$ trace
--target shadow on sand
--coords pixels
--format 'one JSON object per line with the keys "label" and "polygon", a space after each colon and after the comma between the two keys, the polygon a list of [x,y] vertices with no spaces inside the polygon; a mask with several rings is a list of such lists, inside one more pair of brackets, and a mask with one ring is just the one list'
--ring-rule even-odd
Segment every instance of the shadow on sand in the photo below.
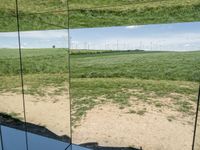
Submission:
{"label": "shadow on sand", "polygon": [[[12,128],[17,129],[23,131],[27,130],[28,132],[42,136],[65,142],[68,141],[70,142],[70,138],[69,137],[65,135],[63,136],[59,136],[47,129],[46,127],[37,125],[30,123],[25,123],[19,119],[13,117],[9,115],[4,113],[0,113],[0,125],[1,125]],[[98,143],[86,143],[78,145],[89,149],[96,150],[142,150],[142,148],[124,147],[103,147],[98,145]]]}
{"label": "shadow on sand", "polygon": [[138,148],[128,147],[103,147],[98,145],[98,143],[84,143],[86,144],[81,144],[79,145],[90,149],[97,150],[142,150],[142,148]]}
{"label": "shadow on sand", "polygon": [[37,125],[30,123],[26,123],[26,124],[22,121],[19,119],[13,117],[9,115],[4,113],[0,113],[0,125],[1,125],[12,128],[17,129],[23,131],[27,130],[28,132],[42,136],[50,138],[61,141],[66,142],[70,141],[70,138],[69,137],[65,135],[61,136],[56,135],[56,134],[49,130],[45,127],[43,126]]}

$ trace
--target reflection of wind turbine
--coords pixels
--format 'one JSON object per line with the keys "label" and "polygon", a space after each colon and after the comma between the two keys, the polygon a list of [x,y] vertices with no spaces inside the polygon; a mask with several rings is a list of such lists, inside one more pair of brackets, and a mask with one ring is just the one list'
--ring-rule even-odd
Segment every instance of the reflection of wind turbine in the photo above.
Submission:
{"label": "reflection of wind turbine", "polygon": [[117,39],[117,51],[119,48],[119,41]]}
{"label": "reflection of wind turbine", "polygon": [[68,48],[70,53],[71,45],[72,37],[70,35],[69,37],[69,43]]}
{"label": "reflection of wind turbine", "polygon": [[84,42],[84,49],[87,49],[87,42]]}
{"label": "reflection of wind turbine", "polygon": [[142,50],[142,41],[140,41],[140,48],[138,49]]}

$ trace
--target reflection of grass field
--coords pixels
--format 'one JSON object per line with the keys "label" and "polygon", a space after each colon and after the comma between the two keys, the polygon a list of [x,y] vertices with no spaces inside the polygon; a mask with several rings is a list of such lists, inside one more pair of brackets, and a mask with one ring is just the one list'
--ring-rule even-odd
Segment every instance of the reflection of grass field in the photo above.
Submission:
{"label": "reflection of grass field", "polygon": [[114,53],[90,55],[80,55],[72,58],[72,76],[78,78],[84,78],[82,77],[91,78],[103,78],[101,77],[109,78],[118,77],[146,79],[161,80],[169,80],[192,81],[200,81],[200,52],[185,52],[180,53],[174,52],[162,52],[154,53],[141,52],[138,54],[134,52],[126,52],[122,53],[114,52]]}
{"label": "reflection of grass field", "polygon": [[[67,50],[65,49],[41,49],[43,50],[37,49],[24,49],[26,50],[22,50],[23,67],[24,69],[23,70],[24,74],[29,74],[48,73],[52,74],[57,73],[63,73],[68,71],[67,67],[68,67],[66,63],[67,61]],[[0,67],[0,76],[7,75],[18,75],[19,71],[19,54],[18,50],[14,49],[1,49],[0,52],[0,62],[1,60]]]}
{"label": "reflection of grass field", "polygon": [[[92,108],[97,104],[108,103],[112,102],[120,104],[120,108],[131,107],[134,102],[140,101],[151,105],[155,105],[155,107],[168,107],[178,111],[183,112],[187,114],[194,114],[195,109],[194,104],[196,99],[197,91],[198,84],[194,82],[176,81],[172,81],[162,80],[158,81],[154,80],[150,80],[122,78],[96,78],[94,79],[88,78],[84,79],[73,79],[72,86],[72,93],[74,101],[74,105],[76,117],[80,117],[88,110]],[[171,98],[172,100],[170,104],[167,104],[162,98]]]}
{"label": "reflection of grass field", "polygon": [[[107,26],[126,25],[158,23],[181,22],[196,21],[200,21],[200,11],[199,7],[200,5],[199,0],[135,0],[131,1],[125,0],[72,0],[68,3],[70,4],[70,9],[76,9],[76,11],[70,11],[70,26],[74,28],[75,27],[92,27]],[[67,27],[67,2],[66,0],[45,0],[47,1],[36,0],[32,1],[28,0],[21,0],[19,4],[21,30],[26,30],[51,29],[60,28],[52,25],[51,24],[63,25],[61,26]],[[14,16],[15,8],[15,2],[6,0],[1,0],[0,10],[0,16],[2,16],[0,19],[0,31],[16,31],[15,18],[9,16]],[[41,14],[37,12],[49,12]],[[109,6],[111,7],[104,7]]]}
{"label": "reflection of grass field", "polygon": [[[80,119],[80,117],[86,113],[86,111],[101,103],[111,102],[120,104],[120,108],[129,107],[133,104],[134,101],[140,101],[150,105],[151,104],[158,108],[166,107],[188,114],[193,114],[194,110],[194,103],[196,99],[198,83],[200,80],[200,52],[134,52],[113,52],[105,53],[97,51],[94,53],[84,51],[83,54],[72,52],[71,59],[72,81],[71,89],[74,107],[73,105],[75,119]],[[29,88],[25,91],[29,94],[35,95],[36,94],[43,95],[45,87],[54,86],[60,87],[54,94],[60,94],[66,88],[62,88],[67,79],[67,53],[65,49],[45,49],[41,50],[23,50],[23,55],[25,87]],[[19,71],[18,55],[17,50],[0,50],[1,55],[0,56],[0,88],[1,92],[6,91],[11,91],[15,92],[20,91],[20,83],[18,75]],[[160,100],[163,98],[171,98],[171,103],[170,104]],[[137,114],[143,114],[144,110],[139,110]],[[135,112],[135,110],[130,110],[130,112]]]}

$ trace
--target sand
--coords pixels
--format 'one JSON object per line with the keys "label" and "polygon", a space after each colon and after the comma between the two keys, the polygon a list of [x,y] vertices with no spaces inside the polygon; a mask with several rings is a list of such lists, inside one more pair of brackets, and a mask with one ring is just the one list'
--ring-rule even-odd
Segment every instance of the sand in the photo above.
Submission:
{"label": "sand", "polygon": [[148,112],[143,115],[134,114],[126,113],[126,110],[120,110],[119,107],[112,104],[102,105],[100,108],[99,106],[88,112],[86,117],[81,121],[81,125],[74,129],[73,138],[74,143],[78,143],[79,144],[83,143],[98,142],[99,146],[126,147],[130,146],[137,147],[141,147],[145,150],[187,150],[191,149],[192,140],[193,132],[193,125],[183,120],[177,120],[169,121],[167,118],[167,114],[156,112],[152,113]]}
{"label": "sand", "polygon": [[[66,135],[68,136],[70,135],[69,112],[69,99],[66,93],[65,95],[59,96],[51,96],[53,97],[48,96],[40,98],[39,96],[25,95],[26,116],[26,118],[27,122],[46,127],[48,129],[56,134],[60,136]],[[9,93],[5,93],[0,95],[0,104],[1,102],[0,108],[0,112],[8,113],[9,114],[14,114],[18,115],[15,117],[20,118],[24,118],[23,113],[23,106],[22,95],[18,94]]]}
{"label": "sand", "polygon": [[[116,104],[102,104],[104,105],[99,105],[87,112],[87,115],[79,122],[77,127],[73,129],[73,143],[82,144],[92,142],[97,142],[100,146],[127,147],[131,146],[134,147],[141,147],[145,150],[187,150],[191,149],[193,133],[193,124],[192,124],[194,117],[185,117],[177,112],[165,109],[161,111],[147,105],[143,105],[139,104],[137,109],[142,109],[144,106],[147,110],[144,114],[140,115],[136,113],[130,113],[128,109],[120,109]],[[57,96],[47,96],[40,98],[39,96],[25,95],[26,103],[27,122],[28,122],[44,126],[53,132],[58,135],[70,135],[70,130],[69,123],[70,119],[69,112],[69,99],[67,94]],[[20,94],[6,93],[0,94],[0,112],[13,113],[19,114],[17,117],[23,118],[22,97]],[[174,115],[175,119],[169,121],[168,116]]]}

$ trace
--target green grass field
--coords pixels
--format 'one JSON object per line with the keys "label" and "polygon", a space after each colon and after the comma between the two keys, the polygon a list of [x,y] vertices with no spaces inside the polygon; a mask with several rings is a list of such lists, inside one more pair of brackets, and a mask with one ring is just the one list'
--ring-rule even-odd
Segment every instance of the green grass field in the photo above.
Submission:
{"label": "green grass field", "polygon": [[[143,24],[166,23],[185,22],[200,21],[200,1],[198,0],[133,0],[90,0],[69,0],[70,14],[70,28],[95,27],[115,26],[128,25]],[[21,30],[31,30],[54,29],[67,28],[68,21],[67,16],[67,0],[48,0],[44,1],[36,0],[20,0],[19,2],[20,20]],[[0,31],[15,31],[18,29],[16,27],[15,0],[1,0],[0,7]]]}
{"label": "green grass field", "polygon": [[[200,52],[148,52],[142,51],[138,52],[134,51],[127,51],[123,52],[109,51],[108,52],[102,51],[72,51],[70,56],[71,68],[71,95],[73,100],[74,118],[76,120],[81,118],[87,111],[96,105],[110,102],[119,104],[120,108],[131,107],[133,97],[144,103],[154,105],[159,108],[166,107],[185,113],[189,115],[194,113],[195,102],[197,97],[198,85],[200,81]],[[50,87],[58,87],[54,94],[62,94],[63,91],[67,89],[64,85],[68,80],[68,54],[67,49],[22,49],[23,66],[25,90],[26,94],[45,96],[49,92],[44,90]],[[0,92],[15,92],[20,93],[19,62],[18,50],[14,49],[0,49]],[[172,98],[173,105],[168,105],[160,99],[164,98]]]}

